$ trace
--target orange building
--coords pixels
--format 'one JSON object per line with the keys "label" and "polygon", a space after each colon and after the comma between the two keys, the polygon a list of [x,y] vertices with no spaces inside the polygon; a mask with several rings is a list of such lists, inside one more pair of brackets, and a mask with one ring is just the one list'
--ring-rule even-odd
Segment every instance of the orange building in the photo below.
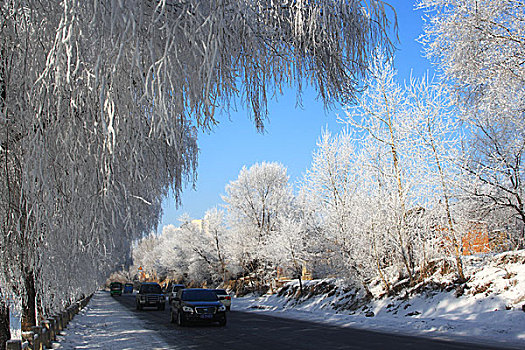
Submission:
{"label": "orange building", "polygon": [[507,232],[499,230],[490,232],[486,223],[480,222],[471,222],[469,226],[469,230],[466,235],[462,239],[463,251],[463,255],[468,255],[493,252],[495,253],[499,253],[512,250],[512,244],[510,236]]}
{"label": "orange building", "polygon": [[[481,222],[470,222],[468,225],[468,230],[461,238],[461,255],[467,255],[480,254],[492,252],[504,252],[512,249],[511,241],[508,234],[503,231],[499,231],[489,232],[487,223]],[[441,248],[448,252],[454,252],[454,244],[451,238],[447,235],[448,229],[445,227],[439,226],[433,229],[444,235],[443,241],[440,243]]]}
{"label": "orange building", "polygon": [[487,225],[484,223],[477,222],[473,222],[469,224],[469,229],[467,233],[462,237],[462,255],[470,255],[482,253],[487,253],[492,251],[490,242],[489,237]]}

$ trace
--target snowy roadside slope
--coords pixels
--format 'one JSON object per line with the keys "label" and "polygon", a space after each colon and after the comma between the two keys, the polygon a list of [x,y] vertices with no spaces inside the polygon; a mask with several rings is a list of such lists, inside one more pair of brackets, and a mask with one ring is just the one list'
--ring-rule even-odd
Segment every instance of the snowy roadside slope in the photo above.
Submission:
{"label": "snowy roadside slope", "polygon": [[70,323],[58,338],[58,342],[53,344],[53,349],[94,349],[117,350],[148,349],[167,349],[170,347],[153,331],[145,328],[143,321],[139,319],[106,292],[99,291],[95,293],[88,306],[79,313]]}
{"label": "snowy roadside slope", "polygon": [[[466,263],[470,279],[459,297],[455,289],[432,289],[417,293],[410,293],[404,297],[392,297],[375,299],[363,307],[353,311],[344,309],[334,310],[334,306],[341,305],[354,291],[347,291],[347,296],[340,286],[336,292],[331,292],[298,301],[290,297],[280,297],[276,295],[257,297],[234,298],[231,309],[272,314],[276,316],[297,319],[301,319],[343,326],[461,341],[520,349],[525,349],[525,312],[520,308],[525,302],[525,251],[500,254],[495,256],[468,258]],[[443,276],[441,280],[435,282],[447,286],[449,276]],[[319,285],[327,280],[306,282]],[[373,311],[374,317],[365,317],[369,313]],[[327,281],[337,286],[338,281]]]}

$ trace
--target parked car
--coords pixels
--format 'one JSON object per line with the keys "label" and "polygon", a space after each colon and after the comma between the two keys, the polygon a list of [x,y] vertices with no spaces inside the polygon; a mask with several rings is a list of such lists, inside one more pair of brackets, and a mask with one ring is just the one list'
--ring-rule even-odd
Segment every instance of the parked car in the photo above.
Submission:
{"label": "parked car", "polygon": [[191,322],[218,322],[220,326],[225,326],[227,321],[226,314],[226,308],[219,300],[216,294],[211,290],[205,289],[192,288],[188,289],[180,289],[174,298],[170,308],[170,320],[173,324],[175,322],[180,326],[184,326]]}
{"label": "parked car", "polygon": [[134,293],[133,292],[133,284],[131,283],[125,283],[124,286],[123,293],[128,294]]}
{"label": "parked car", "polygon": [[225,306],[227,311],[230,311],[232,302],[231,297],[224,289],[217,289],[213,290],[217,296],[220,302]]}
{"label": "parked car", "polygon": [[157,283],[151,282],[142,283],[136,296],[136,309],[139,310],[143,309],[145,307],[157,307],[158,310],[165,310],[165,297],[162,292],[161,286]]}
{"label": "parked car", "polygon": [[168,290],[168,300],[170,304],[176,296],[178,291],[185,288],[186,287],[182,284],[174,284],[170,286]]}
{"label": "parked car", "polygon": [[122,294],[122,283],[118,282],[111,282],[110,287],[110,292],[111,296],[119,295],[120,297]]}

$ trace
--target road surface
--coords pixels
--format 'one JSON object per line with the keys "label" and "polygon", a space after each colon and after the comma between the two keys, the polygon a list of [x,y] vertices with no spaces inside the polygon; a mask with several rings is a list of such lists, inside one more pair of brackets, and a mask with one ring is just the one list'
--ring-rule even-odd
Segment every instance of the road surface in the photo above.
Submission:
{"label": "road surface", "polygon": [[180,327],[170,322],[169,309],[167,302],[165,311],[159,311],[153,308],[147,308],[141,311],[135,309],[135,295],[124,295],[114,298],[131,311],[136,317],[141,319],[148,330],[155,330],[172,349],[241,349],[245,350],[258,349],[264,350],[285,349],[344,349],[353,350],[403,349],[434,350],[456,349],[460,350],[473,349],[485,350],[502,348],[436,340],[424,338],[382,333],[295,320],[287,319],[247,312],[232,311],[228,313],[228,323],[226,327],[221,327],[213,325],[194,325],[187,327]]}

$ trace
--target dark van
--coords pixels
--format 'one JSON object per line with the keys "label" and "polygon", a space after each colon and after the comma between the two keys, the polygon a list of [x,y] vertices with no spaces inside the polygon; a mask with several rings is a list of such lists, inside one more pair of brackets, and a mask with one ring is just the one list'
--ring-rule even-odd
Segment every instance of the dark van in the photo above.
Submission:
{"label": "dark van", "polygon": [[110,292],[111,296],[119,295],[120,297],[122,294],[122,283],[118,282],[111,282],[110,287]]}

